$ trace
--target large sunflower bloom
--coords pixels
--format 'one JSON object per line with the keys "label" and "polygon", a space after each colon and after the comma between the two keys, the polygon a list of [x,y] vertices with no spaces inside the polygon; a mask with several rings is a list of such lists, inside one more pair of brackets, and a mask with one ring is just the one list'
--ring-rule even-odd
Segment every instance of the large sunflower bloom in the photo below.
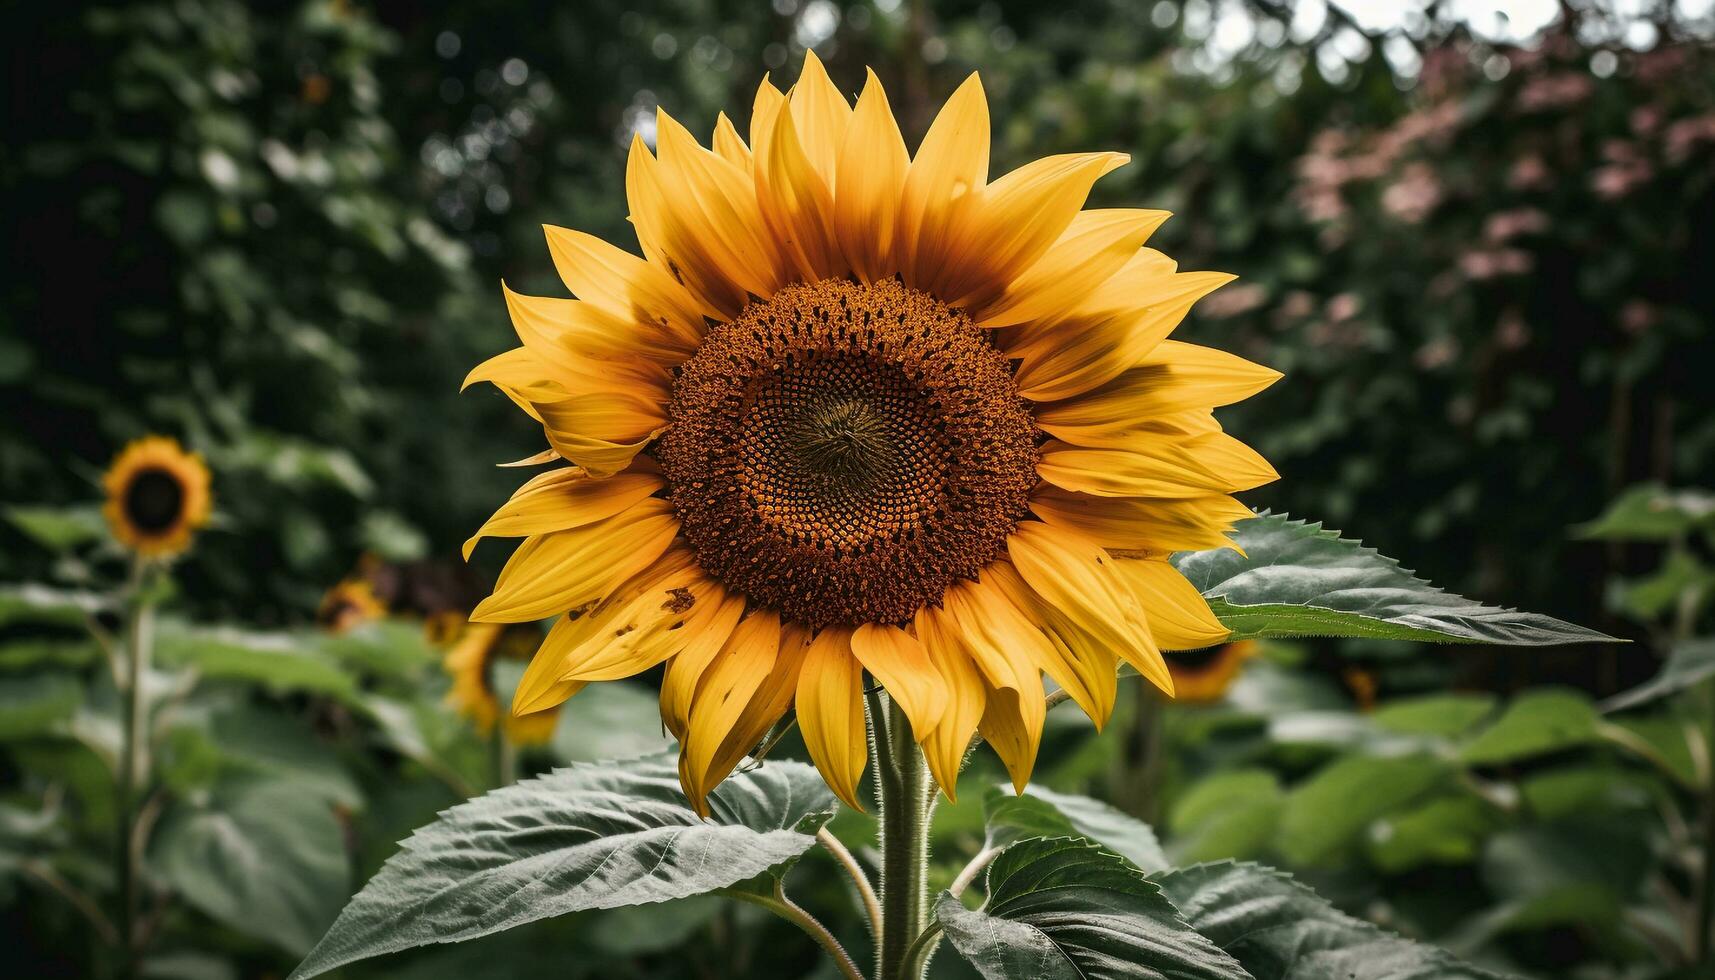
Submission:
{"label": "large sunflower bloom", "polygon": [[974,73],[944,106],[912,158],[873,72],[854,108],[811,54],[789,95],[764,80],[755,99],[747,143],[723,114],[707,148],[662,112],[656,154],[633,140],[626,189],[643,259],[578,231],[547,227],[548,248],[575,300],[505,294],[522,345],[477,367],[468,380],[493,382],[543,426],[550,449],[539,458],[570,464],[532,478],[476,535],[525,537],[473,619],[508,623],[560,615],[521,682],[513,709],[527,713],[562,701],[587,682],[626,677],[665,663],[661,717],[681,743],[681,781],[696,806],[793,706],[811,757],[836,793],[851,805],[867,757],[863,705],[866,670],[906,713],[937,780],[951,797],[966,746],[980,732],[1022,787],[1034,763],[1044,718],[1044,673],[1101,725],[1110,716],[1119,661],[1171,692],[1161,648],[1201,648],[1227,635],[1199,595],[1165,560],[1171,551],[1224,545],[1231,522],[1250,514],[1229,495],[1277,477],[1263,458],[1220,430],[1210,411],[1266,388],[1279,374],[1222,352],[1166,339],[1196,300],[1233,278],[1222,273],[1186,272],[1143,243],[1168,215],[1148,210],[1081,210],[1094,181],[1128,160],[1115,152],[1050,156],[989,182],[989,114]]}
{"label": "large sunflower bloom", "polygon": [[207,523],[210,513],[210,474],[200,455],[185,451],[175,439],[161,436],[147,436],[128,443],[102,477],[107,497],[102,511],[112,532],[121,545],[144,559],[170,558],[187,550],[195,532]]}

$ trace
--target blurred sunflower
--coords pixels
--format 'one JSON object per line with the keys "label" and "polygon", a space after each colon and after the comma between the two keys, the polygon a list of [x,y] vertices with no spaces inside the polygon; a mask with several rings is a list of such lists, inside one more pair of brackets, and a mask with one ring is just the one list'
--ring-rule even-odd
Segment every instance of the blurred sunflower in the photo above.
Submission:
{"label": "blurred sunflower", "polygon": [[323,628],[335,633],[340,633],[385,617],[388,611],[385,603],[377,596],[371,583],[363,577],[350,577],[338,583],[326,593],[317,611],[317,621]]}
{"label": "blurred sunflower", "polygon": [[1101,724],[1111,713],[1118,659],[1171,691],[1162,647],[1202,647],[1227,635],[1196,591],[1164,561],[1172,550],[1216,547],[1247,510],[1228,495],[1277,478],[1262,457],[1221,431],[1210,410],[1259,392],[1279,374],[1223,352],[1165,339],[1195,301],[1233,277],[1189,271],[1142,244],[1168,215],[1151,210],[1081,210],[1094,181],[1128,161],[1122,153],[1050,156],[989,182],[989,114],[976,74],[956,91],[910,157],[873,71],[854,108],[811,53],[789,95],[764,80],[755,98],[747,143],[723,113],[707,149],[665,112],[657,116],[657,153],[633,139],[626,189],[643,259],[578,231],[547,227],[549,252],[575,300],[505,294],[521,345],[480,365],[467,380],[493,382],[546,430],[548,459],[572,464],[532,478],[476,534],[525,537],[472,619],[514,623],[562,614],[531,663],[513,705],[526,713],[562,702],[586,682],[626,677],[665,663],[661,717],[681,743],[680,779],[696,807],[792,706],[815,765],[848,804],[867,759],[863,704],[866,670],[903,709],[949,797],[970,738],[980,731],[1022,787],[1033,766],[1044,718],[1044,672]]}
{"label": "blurred sunflower", "polygon": [[1244,663],[1259,652],[1256,641],[1245,640],[1215,645],[1196,650],[1171,651],[1166,654],[1166,662],[1173,680],[1175,697],[1182,702],[1203,704],[1221,701],[1242,670]]}
{"label": "blurred sunflower", "polygon": [[210,513],[209,473],[200,454],[186,452],[175,439],[159,436],[147,436],[128,443],[103,476],[106,498],[103,513],[118,543],[144,558],[159,559],[178,555],[189,547],[194,532],[206,524]]}
{"label": "blurred sunflower", "polygon": [[552,737],[559,715],[558,703],[541,710],[525,714],[504,713],[493,686],[494,661],[506,657],[523,658],[529,656],[537,635],[534,630],[513,629],[503,625],[473,622],[468,625],[446,653],[442,664],[453,681],[447,697],[448,704],[486,735],[500,719],[507,738],[519,745],[545,743]]}

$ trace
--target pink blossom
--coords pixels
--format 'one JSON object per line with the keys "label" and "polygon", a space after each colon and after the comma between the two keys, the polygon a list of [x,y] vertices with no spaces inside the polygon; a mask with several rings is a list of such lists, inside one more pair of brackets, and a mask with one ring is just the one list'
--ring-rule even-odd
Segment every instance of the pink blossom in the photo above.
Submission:
{"label": "pink blossom", "polygon": [[1499,245],[1519,235],[1540,233],[1548,227],[1548,218],[1545,213],[1535,208],[1523,207],[1495,213],[1486,222],[1484,235],[1487,239]]}

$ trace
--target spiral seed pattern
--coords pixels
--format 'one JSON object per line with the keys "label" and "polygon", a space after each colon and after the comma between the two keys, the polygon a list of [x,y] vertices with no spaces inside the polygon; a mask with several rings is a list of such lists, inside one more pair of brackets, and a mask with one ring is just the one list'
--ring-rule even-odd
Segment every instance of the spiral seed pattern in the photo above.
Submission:
{"label": "spiral seed pattern", "polygon": [[686,537],[704,570],[759,605],[808,626],[901,622],[1000,555],[1036,480],[1038,433],[1005,358],[965,315],[892,280],[866,285],[838,279],[788,287],[711,331],[676,379],[668,431],[656,450]]}

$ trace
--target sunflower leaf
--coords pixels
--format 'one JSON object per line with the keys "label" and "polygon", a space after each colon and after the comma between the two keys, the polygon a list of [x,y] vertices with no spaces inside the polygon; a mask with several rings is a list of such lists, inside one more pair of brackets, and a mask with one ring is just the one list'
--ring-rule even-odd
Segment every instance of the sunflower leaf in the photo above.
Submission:
{"label": "sunflower leaf", "polygon": [[992,787],[985,796],[986,847],[1004,847],[1023,838],[1038,836],[1050,837],[1067,836],[1084,837],[1113,850],[1147,873],[1171,866],[1152,828],[1147,824],[1105,802],[1084,796],[1058,793],[1032,785],[1026,795],[1013,795],[1008,787]]}
{"label": "sunflower leaf", "polygon": [[1674,647],[1660,671],[1648,681],[1603,701],[1599,706],[1606,713],[1622,711],[1666,697],[1692,687],[1715,675],[1715,640],[1701,639],[1684,642]]}
{"label": "sunflower leaf", "polygon": [[304,979],[363,958],[429,944],[465,941],[568,912],[656,903],[718,891],[789,864],[814,844],[814,833],[833,816],[837,803],[813,768],[799,763],[774,761],[726,780],[710,797],[712,819],[702,820],[685,804],[673,755],[663,753],[625,762],[577,765],[507,787],[444,811],[435,822],[417,831],[348,904],[332,927],[291,976]]}
{"label": "sunflower leaf", "polygon": [[1011,844],[987,871],[988,899],[982,910],[969,910],[951,893],[942,893],[935,913],[951,945],[988,980],[1113,980],[1169,976],[1186,980],[1249,980],[1250,976],[1236,961],[1187,925],[1158,887],[1118,855],[1084,838],[1031,838]]}
{"label": "sunflower leaf", "polygon": [[1313,523],[1264,512],[1235,526],[1232,541],[1239,548],[1178,553],[1171,561],[1209,601],[1214,614],[1233,631],[1232,638],[1324,636],[1359,637],[1430,642],[1541,646],[1585,642],[1620,642],[1604,634],[1542,615],[1489,606],[1444,591],[1417,577],[1393,559]]}
{"label": "sunflower leaf", "polygon": [[1462,964],[1444,950],[1405,939],[1343,913],[1287,874],[1256,864],[1225,861],[1188,867],[1153,877],[1190,925],[1236,959],[1258,980],[1284,980],[1289,977],[1336,977],[1352,980],[1492,980],[1498,975]]}

